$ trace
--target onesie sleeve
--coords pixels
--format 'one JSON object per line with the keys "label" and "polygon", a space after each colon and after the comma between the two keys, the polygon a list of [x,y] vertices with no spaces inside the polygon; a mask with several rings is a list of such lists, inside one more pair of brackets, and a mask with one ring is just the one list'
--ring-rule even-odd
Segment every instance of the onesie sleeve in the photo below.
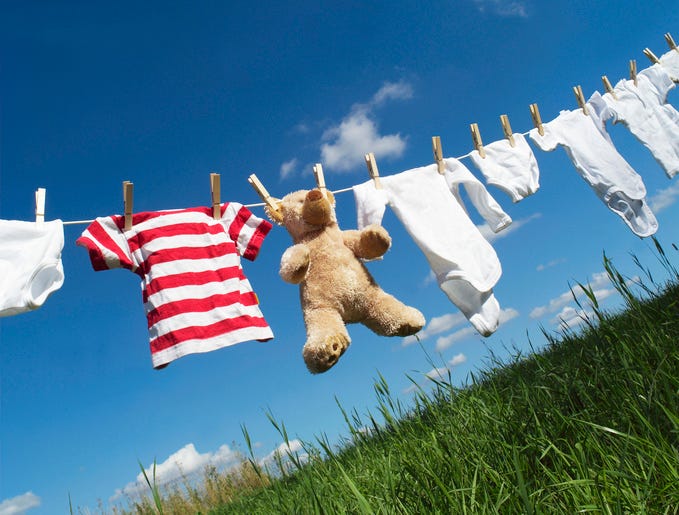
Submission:
{"label": "onesie sleeve", "polygon": [[357,225],[359,230],[371,224],[381,224],[388,201],[385,190],[377,190],[372,180],[352,187],[354,194],[357,212]]}
{"label": "onesie sleeve", "polygon": [[460,205],[464,205],[458,191],[458,185],[460,184],[464,186],[472,203],[486,221],[493,232],[497,233],[511,224],[512,220],[510,216],[502,210],[501,206],[497,202],[486,189],[480,181],[473,175],[467,167],[458,160],[454,158],[445,158],[446,172],[445,177],[449,187],[457,199]]}
{"label": "onesie sleeve", "polygon": [[100,217],[90,224],[76,241],[76,244],[87,249],[94,270],[98,271],[119,268],[129,269],[134,272],[137,268],[133,260],[128,242],[122,231],[123,217],[117,216]]}
{"label": "onesie sleeve", "polygon": [[266,220],[256,216],[246,207],[238,203],[232,202],[227,204],[226,208],[222,217],[221,221],[229,235],[230,239],[235,242],[239,253],[243,257],[252,261],[257,257],[264,239],[268,234],[272,228],[272,224]]}
{"label": "onesie sleeve", "polygon": [[660,57],[660,64],[670,76],[675,81],[679,80],[679,54],[676,50],[672,49],[667,52]]}

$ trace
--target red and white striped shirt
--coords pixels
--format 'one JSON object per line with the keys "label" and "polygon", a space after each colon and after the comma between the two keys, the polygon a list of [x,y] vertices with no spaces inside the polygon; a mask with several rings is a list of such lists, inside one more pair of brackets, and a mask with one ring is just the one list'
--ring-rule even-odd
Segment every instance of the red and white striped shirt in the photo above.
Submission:
{"label": "red and white striped shirt", "polygon": [[240,256],[253,261],[272,226],[269,222],[254,215],[239,203],[224,203],[221,207],[221,219],[213,220],[211,208],[204,207],[133,214],[133,227],[128,231],[124,231],[124,217],[118,215],[97,218],[82,234],[75,243],[88,249],[94,271],[125,268],[140,276],[144,306],[147,314],[153,368],[161,368],[170,362],[187,354],[207,352],[248,340],[266,341],[274,337],[258,306],[258,300],[242,270]]}

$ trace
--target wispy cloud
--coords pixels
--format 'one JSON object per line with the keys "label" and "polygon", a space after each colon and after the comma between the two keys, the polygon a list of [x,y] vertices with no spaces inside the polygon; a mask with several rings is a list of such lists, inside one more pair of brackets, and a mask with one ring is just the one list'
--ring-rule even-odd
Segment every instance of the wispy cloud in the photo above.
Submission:
{"label": "wispy cloud", "polygon": [[0,504],[0,515],[24,515],[28,510],[39,507],[41,504],[41,499],[30,491],[21,495],[4,500]]}
{"label": "wispy cloud", "polygon": [[398,134],[380,135],[374,112],[376,108],[381,107],[389,101],[410,99],[413,95],[413,87],[405,81],[400,81],[395,83],[387,82],[379,89],[367,103],[354,104],[349,113],[342,119],[340,123],[327,129],[322,136],[321,155],[321,160],[327,168],[339,172],[346,172],[363,165],[365,153],[373,152],[377,159],[384,158],[396,158],[402,155],[406,146],[406,138]]}
{"label": "wispy cloud", "polygon": [[283,163],[280,168],[280,178],[284,180],[292,175],[296,172],[298,165],[298,161],[297,157]]}
{"label": "wispy cloud", "polygon": [[290,457],[294,456],[297,461],[304,463],[308,461],[309,457],[308,453],[305,452],[301,441],[297,439],[293,439],[288,442],[284,442],[281,444],[273,451],[260,460],[259,461],[259,465],[263,467],[281,466],[285,468],[293,466]]}
{"label": "wispy cloud", "polygon": [[479,11],[483,13],[489,12],[488,13],[503,17],[519,17],[524,18],[528,17],[527,7],[525,2],[516,0],[511,1],[503,0],[473,0]]}
{"label": "wispy cloud", "polygon": [[679,197],[679,182],[674,182],[672,185],[664,189],[658,190],[653,196],[649,197],[648,202],[649,206],[656,214],[669,207],[676,202]]}
{"label": "wispy cloud", "polygon": [[486,240],[491,243],[497,240],[508,236],[526,224],[541,217],[541,213],[535,213],[525,218],[517,220],[515,220],[506,228],[497,233],[493,232],[487,224],[484,224],[477,226],[479,230]]}
{"label": "wispy cloud", "polygon": [[539,271],[544,271],[544,270],[558,265],[566,262],[567,260],[564,258],[558,258],[560,259],[556,259],[552,260],[545,264],[540,264],[536,267],[536,271],[541,272]]}
{"label": "wispy cloud", "polygon": [[[582,299],[586,297],[585,293],[579,286],[575,286],[572,290],[565,291],[558,296],[552,299],[545,305],[534,308],[529,314],[530,318],[536,319],[562,310],[559,316],[551,321],[555,320],[560,317],[570,318],[570,312],[564,313],[563,308],[574,301],[574,294],[577,299]],[[619,293],[611,284],[607,273],[603,271],[592,274],[592,278],[588,283],[583,285],[591,289],[598,302]],[[636,276],[626,281],[627,286],[633,284],[639,279]]]}
{"label": "wispy cloud", "polygon": [[[436,341],[435,351],[442,352],[454,344],[474,334],[478,334],[472,326],[468,326],[452,333],[446,336],[439,337]],[[499,318],[499,326],[519,316],[519,312],[513,308],[507,308],[501,310]]]}
{"label": "wispy cloud", "polygon": [[438,334],[448,331],[454,327],[463,323],[467,320],[461,312],[447,314],[437,317],[432,318],[426,326],[416,335],[405,337],[402,343],[403,346],[407,346],[412,344],[419,340],[421,341]]}
{"label": "wispy cloud", "polygon": [[[467,356],[463,353],[459,353],[446,363],[445,366],[433,368],[424,375],[425,381],[429,380],[434,381],[446,381],[448,378],[448,374],[451,369],[464,363],[467,362]],[[416,384],[412,384],[402,392],[404,393],[410,393],[419,388]]]}
{"label": "wispy cloud", "polygon": [[[156,483],[160,486],[165,485],[181,478],[188,477],[204,470],[206,466],[210,465],[220,468],[237,463],[238,455],[227,445],[222,445],[216,452],[198,453],[192,442],[170,455],[164,462],[155,465],[155,475]],[[124,496],[135,497],[146,491],[148,487],[141,471],[137,476],[135,481],[129,483],[121,489],[117,490],[110,500],[113,503]],[[146,473],[149,478],[153,476],[153,464],[145,468]]]}

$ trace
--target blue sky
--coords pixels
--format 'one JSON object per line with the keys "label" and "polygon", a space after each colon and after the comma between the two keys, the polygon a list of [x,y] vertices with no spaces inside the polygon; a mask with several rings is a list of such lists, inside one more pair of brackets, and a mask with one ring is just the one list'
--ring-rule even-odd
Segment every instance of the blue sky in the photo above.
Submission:
{"label": "blue sky", "polygon": [[[312,164],[322,162],[329,189],[343,189],[368,179],[363,153],[375,152],[381,176],[432,163],[431,136],[440,135],[445,157],[462,156],[472,150],[469,123],[478,123],[484,143],[503,138],[499,116],[507,113],[515,133],[532,129],[528,105],[537,101],[544,122],[577,105],[571,87],[580,83],[587,96],[601,87],[601,74],[614,81],[627,76],[629,59],[636,59],[640,70],[650,64],[641,51],[649,46],[658,56],[668,50],[662,35],[669,31],[679,40],[679,13],[675,2],[561,2],[467,0],[456,2],[298,2],[292,3],[198,2],[91,3],[77,2],[3,2],[0,6],[0,100],[1,104],[0,219],[34,220],[34,190],[47,188],[46,219],[83,220],[122,212],[121,181],[135,182],[135,210],[149,211],[209,204],[209,172],[222,174],[222,198],[247,204],[260,202],[246,178],[255,172],[274,196],[313,186]],[[37,311],[0,319],[0,513],[54,514],[67,512],[69,492],[76,507],[118,506],[136,492],[139,465],[157,462],[159,479],[177,478],[177,461],[188,474],[211,463],[227,467],[245,446],[240,426],[246,425],[262,461],[283,442],[265,416],[266,411],[285,423],[292,439],[310,440],[323,432],[332,440],[346,433],[336,401],[363,414],[375,404],[373,382],[380,372],[403,403],[413,397],[408,374],[422,382],[445,366],[458,382],[486,363],[491,351],[501,356],[513,346],[526,350],[528,336],[537,347],[543,342],[540,327],[552,331],[575,315],[568,284],[589,281],[608,307],[620,302],[602,273],[602,251],[629,275],[637,274],[631,254],[656,271],[651,241],[638,239],[619,218],[606,209],[578,175],[561,148],[548,154],[533,147],[540,169],[540,191],[516,205],[498,188],[487,188],[514,220],[512,228],[492,238],[504,272],[494,291],[503,309],[503,325],[485,340],[475,332],[430,278],[427,262],[389,209],[383,222],[394,240],[390,252],[368,266],[382,288],[425,313],[428,323],[419,339],[436,366],[412,339],[378,337],[361,326],[349,326],[353,343],[336,367],[319,377],[307,373],[301,355],[305,334],[296,288],[278,277],[279,258],[291,242],[285,230],[275,227],[257,259],[243,264],[276,338],[268,343],[249,342],[206,354],[184,357],[161,371],[152,370],[137,276],[122,270],[93,273],[86,251],[74,244],[85,225],[66,226],[63,255],[66,283]],[[677,239],[678,187],[622,126],[609,128],[617,149],[642,176],[659,223],[658,239],[669,249]],[[348,229],[357,226],[353,194],[337,194],[339,226]],[[672,91],[668,101],[678,108],[679,93]],[[481,179],[467,158],[463,162]]]}

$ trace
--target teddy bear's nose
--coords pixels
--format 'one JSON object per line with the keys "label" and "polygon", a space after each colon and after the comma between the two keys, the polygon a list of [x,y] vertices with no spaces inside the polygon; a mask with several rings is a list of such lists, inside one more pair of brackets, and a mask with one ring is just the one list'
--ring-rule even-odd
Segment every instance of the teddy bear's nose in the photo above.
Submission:
{"label": "teddy bear's nose", "polygon": [[313,189],[308,192],[306,198],[310,201],[315,201],[320,200],[323,196],[322,192],[318,189]]}

